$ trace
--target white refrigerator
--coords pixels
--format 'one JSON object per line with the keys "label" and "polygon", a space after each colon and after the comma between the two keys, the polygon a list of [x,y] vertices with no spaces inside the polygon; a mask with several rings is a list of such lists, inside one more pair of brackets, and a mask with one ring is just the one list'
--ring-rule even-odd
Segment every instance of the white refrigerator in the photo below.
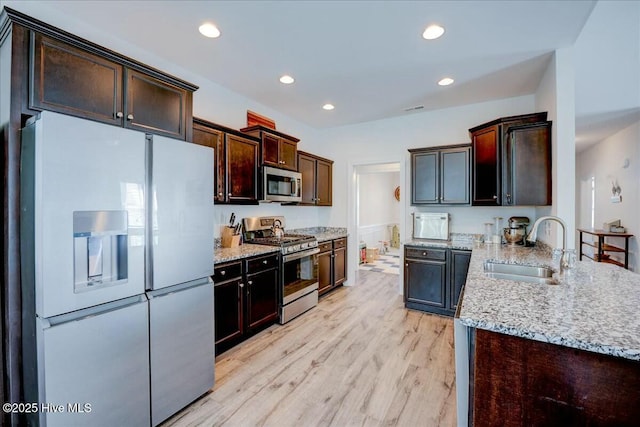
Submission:
{"label": "white refrigerator", "polygon": [[38,412],[28,417],[29,423],[50,426],[133,426],[156,425],[213,387],[214,365],[213,286],[210,277],[213,272],[213,151],[206,147],[45,111],[22,130],[21,221],[25,401],[40,403]]}

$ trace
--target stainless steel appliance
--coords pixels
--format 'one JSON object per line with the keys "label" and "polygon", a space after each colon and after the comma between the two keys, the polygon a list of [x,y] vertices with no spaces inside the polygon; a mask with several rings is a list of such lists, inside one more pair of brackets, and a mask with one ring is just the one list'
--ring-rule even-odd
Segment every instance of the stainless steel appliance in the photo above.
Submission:
{"label": "stainless steel appliance", "polygon": [[280,234],[280,230],[285,230],[285,218],[281,217],[261,217],[243,218],[243,225],[245,242],[250,243],[281,247],[280,266],[280,296],[279,321],[282,325],[318,304],[318,263],[317,256],[319,252],[317,239],[313,236],[292,234]]}
{"label": "stainless steel appliance", "polygon": [[213,287],[209,278],[213,272],[212,149],[45,111],[22,130],[22,211],[21,224],[24,327],[23,332],[25,401],[62,407],[59,411],[38,411],[28,422],[45,426],[71,426],[156,425],[213,387]]}
{"label": "stainless steel appliance", "polygon": [[298,172],[285,170],[264,166],[262,177],[262,200],[276,202],[300,202],[302,199],[301,193],[302,183],[302,174]]}
{"label": "stainless steel appliance", "polygon": [[449,213],[413,213],[413,232],[412,237],[415,239],[449,240]]}
{"label": "stainless steel appliance", "polygon": [[530,222],[529,218],[527,217],[514,216],[509,218],[507,224],[509,226],[503,229],[503,233],[506,243],[512,245],[525,245],[525,238],[527,234],[526,228]]}

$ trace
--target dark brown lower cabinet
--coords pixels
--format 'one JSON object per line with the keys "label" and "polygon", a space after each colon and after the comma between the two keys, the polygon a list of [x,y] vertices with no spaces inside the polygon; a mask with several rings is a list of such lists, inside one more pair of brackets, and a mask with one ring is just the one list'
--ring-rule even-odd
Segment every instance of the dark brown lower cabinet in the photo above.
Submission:
{"label": "dark brown lower cabinet", "polygon": [[483,330],[475,329],[475,345],[473,367],[473,394],[470,399],[474,427],[496,426],[638,426],[640,417],[640,362],[631,360]]}
{"label": "dark brown lower cabinet", "polygon": [[214,270],[215,338],[215,351],[218,355],[263,329],[275,323],[278,317],[279,256],[276,252],[268,255],[255,257],[216,265]]}
{"label": "dark brown lower cabinet", "polygon": [[343,284],[347,278],[347,238],[341,238],[330,241],[323,242],[319,244],[320,253],[318,255],[318,268],[319,294],[322,295]]}
{"label": "dark brown lower cabinet", "polygon": [[404,293],[405,307],[418,310],[449,316],[454,316],[460,294],[466,279],[471,253],[470,251],[421,247],[417,246],[405,246],[405,264]]}

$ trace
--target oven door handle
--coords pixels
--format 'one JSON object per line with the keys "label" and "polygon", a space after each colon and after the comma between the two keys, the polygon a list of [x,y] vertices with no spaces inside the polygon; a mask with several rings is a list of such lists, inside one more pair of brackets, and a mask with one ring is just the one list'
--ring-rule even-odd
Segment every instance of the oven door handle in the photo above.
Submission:
{"label": "oven door handle", "polygon": [[284,263],[302,258],[309,256],[314,255],[320,252],[319,248],[315,248],[313,249],[307,250],[290,254],[286,255],[283,256],[283,261]]}

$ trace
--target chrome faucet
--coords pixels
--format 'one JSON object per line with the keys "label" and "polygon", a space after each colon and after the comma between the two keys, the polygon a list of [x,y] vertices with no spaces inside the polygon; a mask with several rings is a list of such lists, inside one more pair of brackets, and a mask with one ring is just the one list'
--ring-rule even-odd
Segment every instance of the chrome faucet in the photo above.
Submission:
{"label": "chrome faucet", "polygon": [[564,221],[558,217],[554,216],[544,216],[537,219],[534,223],[529,233],[526,238],[527,242],[535,243],[537,239],[537,231],[540,224],[544,221],[548,220],[552,220],[558,222],[562,227],[563,234],[562,249],[564,254],[566,247],[567,234],[566,231],[566,225]]}

